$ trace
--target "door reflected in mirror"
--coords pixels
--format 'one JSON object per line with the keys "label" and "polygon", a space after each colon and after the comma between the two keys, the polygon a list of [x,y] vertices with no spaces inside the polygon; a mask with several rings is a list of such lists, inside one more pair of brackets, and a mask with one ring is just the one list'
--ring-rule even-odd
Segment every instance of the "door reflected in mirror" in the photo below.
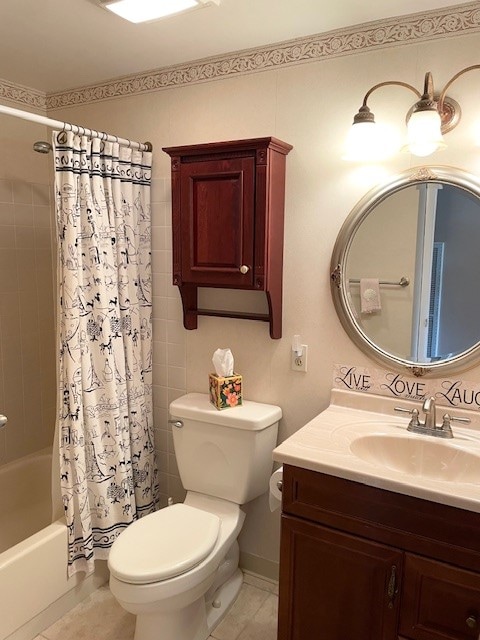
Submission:
{"label": "door reflected in mirror", "polygon": [[[477,354],[480,341],[480,246],[480,189],[475,179],[460,171],[446,168],[433,168],[419,172],[409,171],[366,196],[352,212],[342,228],[333,253],[332,271],[340,266],[332,286],[334,301],[342,323],[351,337],[371,355],[402,367],[449,368],[449,364],[459,365],[472,364],[472,356]],[[378,294],[378,310],[369,313],[365,298]],[[373,280],[374,292],[364,286]]]}

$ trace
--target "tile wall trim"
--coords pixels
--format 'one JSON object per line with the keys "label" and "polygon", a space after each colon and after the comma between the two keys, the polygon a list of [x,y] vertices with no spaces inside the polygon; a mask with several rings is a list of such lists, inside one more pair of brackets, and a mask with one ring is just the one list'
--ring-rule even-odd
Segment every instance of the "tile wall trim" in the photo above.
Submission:
{"label": "tile wall trim", "polygon": [[42,112],[41,115],[46,115],[47,102],[45,93],[22,85],[16,84],[0,78],[0,99],[3,103],[4,99],[19,106],[27,106]]}
{"label": "tile wall trim", "polygon": [[252,73],[348,55],[354,55],[372,50],[421,42],[439,38],[480,32],[480,9],[478,1],[462,5],[378,21],[303,38],[291,40],[280,43],[189,63],[122,77],[97,84],[47,95],[47,109],[50,110],[122,97],[148,93],[178,86],[201,83],[223,78]]}

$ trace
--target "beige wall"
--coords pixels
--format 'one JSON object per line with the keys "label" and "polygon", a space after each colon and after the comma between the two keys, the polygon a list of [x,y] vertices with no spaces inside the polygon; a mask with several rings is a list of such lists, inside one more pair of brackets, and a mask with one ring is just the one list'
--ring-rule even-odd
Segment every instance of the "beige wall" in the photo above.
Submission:
{"label": "beige wall", "polygon": [[[282,441],[328,405],[333,363],[372,365],[371,361],[357,349],[342,330],[331,301],[329,275],[330,256],[339,229],[354,204],[380,180],[422,162],[404,153],[379,167],[359,167],[341,161],[343,139],[368,87],[393,77],[423,88],[424,72],[431,70],[439,87],[461,68],[478,62],[480,35],[467,35],[337,58],[101,102],[59,110],[50,115],[139,140],[151,140],[154,146],[153,234],[154,254],[155,423],[162,492],[177,497],[182,496],[166,421],[168,402],[186,390],[206,392],[212,353],[218,347],[231,347],[236,359],[236,370],[244,375],[245,398],[279,404],[284,412],[279,436]],[[169,186],[170,163],[160,147],[271,135],[286,141],[295,147],[287,158],[284,281],[283,339],[271,341],[266,324],[239,320],[200,318],[198,331],[183,331],[178,293],[170,283],[171,268]],[[446,138],[450,148],[429,158],[429,163],[451,164],[478,174],[480,167],[480,151],[472,146],[472,129],[477,108],[478,78],[467,76],[454,85],[450,94],[462,103],[463,123]],[[260,558],[268,571],[278,561],[279,513],[269,513],[266,495],[246,507],[248,517],[240,540],[245,559]],[[377,116],[402,126],[412,95],[394,86],[375,93],[370,103]],[[290,371],[290,344],[296,332],[309,347],[307,374]],[[480,368],[468,372],[468,379],[480,380]]]}
{"label": "beige wall", "polygon": [[37,154],[32,149],[33,141],[47,137],[47,128],[0,114],[0,412],[8,416],[8,426],[0,431],[0,465],[53,444],[55,411],[54,287],[53,282],[53,247],[50,175],[52,157]]}

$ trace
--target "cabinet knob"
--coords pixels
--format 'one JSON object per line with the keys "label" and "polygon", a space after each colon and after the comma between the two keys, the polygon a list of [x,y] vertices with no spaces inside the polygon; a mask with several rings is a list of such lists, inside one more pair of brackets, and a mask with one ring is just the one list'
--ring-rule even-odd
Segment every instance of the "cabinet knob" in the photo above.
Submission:
{"label": "cabinet knob", "polygon": [[466,619],[466,623],[469,628],[472,629],[476,628],[477,626],[477,620],[475,616],[471,615]]}
{"label": "cabinet knob", "polygon": [[242,274],[247,274],[250,269],[249,266],[245,265],[241,265],[239,269]]}

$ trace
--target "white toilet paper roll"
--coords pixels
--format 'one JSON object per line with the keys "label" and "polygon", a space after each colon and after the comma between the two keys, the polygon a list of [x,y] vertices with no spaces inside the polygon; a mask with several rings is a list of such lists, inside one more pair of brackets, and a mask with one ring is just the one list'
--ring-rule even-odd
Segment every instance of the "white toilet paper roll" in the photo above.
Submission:
{"label": "white toilet paper roll", "polygon": [[281,505],[282,492],[283,476],[283,467],[279,467],[271,476],[269,482],[269,505],[272,512],[279,508]]}

